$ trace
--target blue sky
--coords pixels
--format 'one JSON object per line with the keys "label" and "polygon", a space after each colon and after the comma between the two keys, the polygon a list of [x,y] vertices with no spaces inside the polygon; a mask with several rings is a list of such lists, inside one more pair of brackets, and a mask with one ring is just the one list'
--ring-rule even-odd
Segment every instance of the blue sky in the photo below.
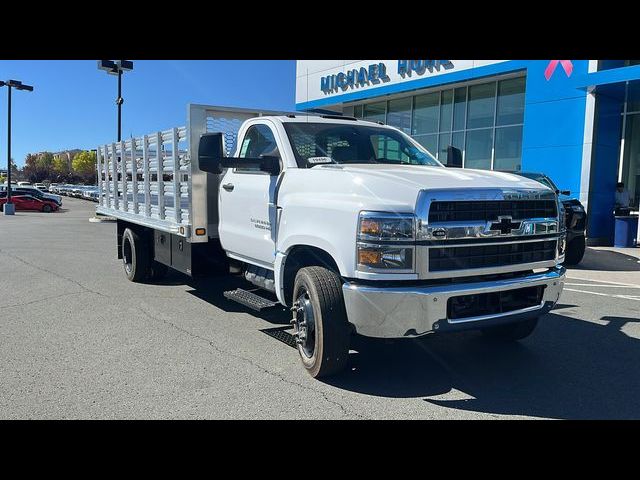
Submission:
{"label": "blue sky", "polygon": [[[123,80],[123,109],[122,136],[127,138],[186,124],[186,104],[192,103],[294,111],[295,107],[295,61],[271,60],[250,61],[244,60],[232,61],[134,60],[134,71],[125,73]],[[116,110],[117,78],[98,70],[96,60],[53,61],[4,61],[0,62],[0,80],[15,79],[34,86],[34,92],[14,91],[12,105],[12,156],[20,167],[27,153],[43,151],[56,151],[75,148],[92,149],[116,139]],[[0,165],[6,167],[7,149],[6,120],[7,88],[0,88]]]}

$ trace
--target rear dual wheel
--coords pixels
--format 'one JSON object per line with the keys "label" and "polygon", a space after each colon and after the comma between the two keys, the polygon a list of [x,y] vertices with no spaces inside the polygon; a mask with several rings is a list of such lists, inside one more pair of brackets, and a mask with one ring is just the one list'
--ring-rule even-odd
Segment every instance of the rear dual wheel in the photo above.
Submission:
{"label": "rear dual wheel", "polygon": [[122,257],[124,269],[128,280],[135,282],[141,282],[147,278],[149,266],[149,253],[146,244],[140,236],[128,227],[123,233],[122,244]]}
{"label": "rear dual wheel", "polygon": [[133,282],[154,281],[160,280],[167,275],[169,267],[152,259],[151,247],[148,242],[140,235],[131,229],[126,228],[123,233],[121,252],[125,274],[129,280]]}
{"label": "rear dual wheel", "polygon": [[155,281],[162,279],[167,274],[168,270],[167,266],[151,259],[151,254],[148,243],[139,234],[128,228],[123,232],[122,247],[122,256],[125,273],[128,279],[133,282],[142,282],[146,280]]}

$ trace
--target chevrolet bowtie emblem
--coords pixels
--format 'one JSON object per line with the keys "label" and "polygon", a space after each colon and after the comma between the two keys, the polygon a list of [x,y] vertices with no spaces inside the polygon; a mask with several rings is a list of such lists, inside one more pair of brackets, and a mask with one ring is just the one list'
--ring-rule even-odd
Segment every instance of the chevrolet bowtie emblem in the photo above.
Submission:
{"label": "chevrolet bowtie emblem", "polygon": [[511,217],[499,217],[498,222],[491,222],[489,227],[489,231],[498,231],[502,235],[506,235],[512,233],[512,230],[518,229],[521,225],[521,222],[513,222]]}

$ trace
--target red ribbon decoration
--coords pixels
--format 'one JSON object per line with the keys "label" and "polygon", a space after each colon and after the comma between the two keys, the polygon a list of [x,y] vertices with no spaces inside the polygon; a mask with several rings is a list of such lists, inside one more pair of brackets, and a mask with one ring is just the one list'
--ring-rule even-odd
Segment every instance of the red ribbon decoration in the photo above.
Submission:
{"label": "red ribbon decoration", "polygon": [[551,60],[545,70],[544,74],[547,81],[549,80],[555,71],[559,63],[561,64],[568,78],[571,76],[573,70],[573,66],[570,60]]}

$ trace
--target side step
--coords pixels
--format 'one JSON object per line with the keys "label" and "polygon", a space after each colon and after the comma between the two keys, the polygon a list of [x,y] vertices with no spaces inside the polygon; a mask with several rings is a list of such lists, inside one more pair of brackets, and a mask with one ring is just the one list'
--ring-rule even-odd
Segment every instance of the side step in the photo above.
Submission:
{"label": "side step", "polygon": [[234,290],[224,292],[223,295],[228,299],[234,301],[254,310],[259,312],[277,306],[279,302],[275,302],[260,296],[250,291],[239,288]]}

